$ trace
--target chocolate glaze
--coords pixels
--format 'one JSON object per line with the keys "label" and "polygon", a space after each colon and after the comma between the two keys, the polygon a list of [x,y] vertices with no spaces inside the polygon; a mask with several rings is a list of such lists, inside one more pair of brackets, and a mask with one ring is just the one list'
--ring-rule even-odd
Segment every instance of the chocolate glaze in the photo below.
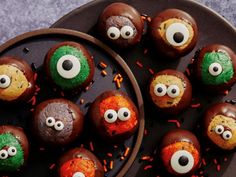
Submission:
{"label": "chocolate glaze", "polygon": [[228,103],[217,103],[208,108],[205,113],[203,117],[204,117],[203,121],[204,131],[204,135],[208,136],[207,135],[208,127],[210,124],[213,118],[218,115],[223,115],[227,117],[232,118],[236,120],[236,106]]}
{"label": "chocolate glaze", "polygon": [[106,39],[110,39],[107,36],[107,32],[106,28],[107,24],[106,23],[108,18],[114,16],[120,16],[128,18],[133,24],[136,28],[137,29],[137,33],[135,37],[131,40],[120,39],[116,40],[108,40],[111,42],[115,45],[120,47],[121,48],[126,48],[134,45],[140,42],[143,33],[144,27],[144,23],[138,11],[133,7],[127,4],[119,2],[115,2],[117,3],[113,3],[106,7],[102,13],[101,14],[98,21],[98,30],[102,36]]}
{"label": "chocolate glaze", "polygon": [[194,146],[200,153],[200,145],[198,141],[198,140],[194,134],[186,130],[180,129],[175,129],[167,132],[162,138],[162,140],[160,146],[161,149],[169,145],[173,144],[177,142],[188,142],[194,145]]}
{"label": "chocolate glaze", "polygon": [[52,47],[48,52],[45,58],[44,63],[44,70],[45,68],[47,78],[50,82],[51,83],[56,86],[56,85],[50,75],[50,70],[49,63],[50,59],[55,51],[59,48],[63,46],[70,46],[76,48],[81,51],[86,58],[87,59],[90,70],[89,76],[88,77],[79,87],[69,91],[76,91],[74,92],[80,91],[90,84],[93,78],[95,70],[94,61],[92,57],[89,53],[87,49],[85,48],[80,44],[75,42],[69,41],[64,41],[66,42],[62,42]]}
{"label": "chocolate glaze", "polygon": [[[35,91],[35,87],[34,74],[31,68],[27,62],[17,57],[9,56],[5,56],[0,58],[0,65],[7,64],[7,65],[11,65],[18,68],[18,69],[22,71],[30,84],[30,88],[29,86],[22,95],[15,100],[11,101],[11,103],[22,102],[27,101],[32,97]],[[1,102],[8,103],[10,103],[10,102],[5,100],[1,100]]]}
{"label": "chocolate glaze", "polygon": [[[170,75],[175,76],[181,79],[186,85],[186,87],[181,99],[177,105],[177,106],[166,108],[160,108],[155,105],[155,103],[153,103],[157,108],[159,110],[166,113],[171,114],[177,114],[184,110],[185,109],[191,104],[192,96],[192,86],[190,82],[186,76],[183,73],[176,70],[168,69],[161,71],[155,74],[153,78],[151,80],[148,89],[148,94],[149,92],[150,93],[150,85],[157,76],[164,75]],[[150,97],[151,95],[149,94],[149,96]],[[150,98],[151,100],[153,99],[151,98]]]}
{"label": "chocolate glaze", "polygon": [[[76,105],[72,102],[68,100],[62,99],[52,99],[43,102],[38,105],[35,110],[33,118],[33,131],[40,140],[47,144],[52,145],[66,145],[71,142],[75,140],[81,133],[83,128],[84,120],[83,114],[82,113],[78,106]],[[62,121],[64,124],[64,129],[61,131],[57,131],[53,128],[49,127],[46,125],[46,121],[47,117],[53,117],[58,121]]]}
{"label": "chocolate glaze", "polygon": [[225,51],[231,59],[232,63],[233,63],[234,73],[233,77],[229,82],[219,85],[212,85],[214,86],[208,85],[204,85],[204,88],[208,90],[209,91],[210,89],[210,93],[216,93],[221,92],[225,90],[229,89],[233,86],[236,81],[236,56],[234,52],[229,47],[219,44],[213,44],[204,47],[197,52],[196,53],[194,57],[194,60],[192,73],[198,81],[202,84],[201,79],[201,66],[205,53],[211,52],[216,51],[214,52],[221,51]]}
{"label": "chocolate glaze", "polygon": [[22,128],[18,127],[16,127],[9,125],[2,125],[4,126],[0,126],[0,134],[9,133],[13,135],[18,141],[21,145],[22,149],[24,152],[24,160],[25,162],[28,158],[29,150],[29,143],[27,138]]}
{"label": "chocolate glaze", "polygon": [[95,177],[103,177],[104,175],[104,171],[102,165],[95,155],[93,154],[89,151],[83,148],[75,148],[71,150],[70,150],[67,152],[60,158],[59,163],[59,167],[60,167],[65,163],[70,160],[75,159],[73,158],[78,158],[78,156],[83,158],[84,159],[92,160],[94,162],[96,171],[95,173]]}
{"label": "chocolate glaze", "polygon": [[[149,31],[150,37],[154,44],[156,48],[160,54],[168,58],[175,59],[175,58],[179,58],[186,55],[187,54],[194,48],[197,42],[198,38],[198,28],[196,23],[194,19],[187,13],[181,10],[177,9],[168,9],[164,11],[163,11],[155,16],[149,26]],[[186,48],[182,50],[178,50],[167,44],[162,38],[156,31],[158,29],[162,22],[172,18],[175,18],[183,20],[191,25],[193,29],[194,33],[194,34],[193,38],[191,42]]]}
{"label": "chocolate glaze", "polygon": [[[136,130],[137,130],[139,123],[134,127],[128,131],[122,134],[110,135],[105,131],[104,130],[105,128],[102,120],[100,119],[104,119],[103,116],[100,115],[99,105],[101,101],[109,97],[117,95],[121,95],[123,97],[127,100],[128,100],[133,109],[138,117],[139,114],[137,109],[131,99],[122,92],[116,91],[106,91],[96,98],[95,100],[90,107],[88,112],[90,120],[93,125],[97,131],[100,136],[105,140],[113,143],[114,142],[119,142],[124,140],[128,138],[132,135],[133,135]],[[140,121],[138,120],[137,120],[138,122]]]}

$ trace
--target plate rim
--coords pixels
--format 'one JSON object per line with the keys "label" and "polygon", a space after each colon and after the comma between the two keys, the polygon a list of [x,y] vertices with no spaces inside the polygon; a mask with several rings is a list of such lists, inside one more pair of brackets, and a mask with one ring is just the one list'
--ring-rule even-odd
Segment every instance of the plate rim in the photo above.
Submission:
{"label": "plate rim", "polygon": [[82,32],[77,31],[73,30],[56,28],[50,28],[48,29],[41,29],[25,33],[15,37],[15,38],[9,40],[0,46],[0,53],[4,52],[5,50],[21,41],[34,37],[53,34],[66,35],[73,36],[85,40],[94,44],[105,51],[108,54],[118,63],[119,63],[122,68],[126,73],[128,77],[135,92],[136,97],[139,111],[139,126],[135,143],[134,148],[132,148],[132,151],[127,161],[123,166],[116,176],[117,177],[123,177],[129,169],[135,160],[142,143],[143,136],[145,125],[144,104],[140,88],[135,77],[129,67],[126,63],[121,57],[120,55],[115,52],[110,48],[99,40],[94,37]]}

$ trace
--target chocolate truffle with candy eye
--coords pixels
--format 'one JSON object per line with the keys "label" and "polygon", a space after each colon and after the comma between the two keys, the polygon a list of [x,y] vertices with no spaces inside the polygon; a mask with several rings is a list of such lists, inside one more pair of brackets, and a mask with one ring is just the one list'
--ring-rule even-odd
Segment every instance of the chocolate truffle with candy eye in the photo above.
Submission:
{"label": "chocolate truffle with candy eye", "polygon": [[9,56],[5,56],[1,58],[0,59],[0,101],[5,103],[20,102],[27,101],[33,96],[35,89],[34,73],[33,72],[28,64],[23,60],[15,57]]}
{"label": "chocolate truffle with candy eye", "polygon": [[158,109],[159,110],[166,113],[171,114],[177,114],[184,110],[185,109],[190,105],[192,97],[192,88],[191,84],[186,76],[182,73],[176,70],[172,70],[168,69],[159,72],[156,74],[154,76],[151,80],[149,87],[149,94],[152,101]]}
{"label": "chocolate truffle with candy eye", "polygon": [[204,123],[203,121],[204,128],[204,132],[205,134],[212,143],[216,145],[220,148],[226,150],[231,150],[236,148],[236,106],[226,103],[218,103],[208,108],[204,116]]}
{"label": "chocolate truffle with candy eye", "polygon": [[236,56],[234,52],[229,48],[226,46],[218,44],[212,44],[214,45],[209,45],[204,47],[198,51],[197,51],[195,56],[194,59],[192,73],[196,78],[204,87],[206,90],[217,93],[222,92],[229,89],[235,84],[236,80]]}
{"label": "chocolate truffle with candy eye", "polygon": [[94,68],[95,70],[94,62],[92,57],[89,53],[86,48],[84,48],[81,44],[74,42],[61,42],[50,49],[47,54],[44,62],[44,66],[46,71],[47,76],[51,82],[63,90],[67,91],[70,90],[79,91],[89,85],[93,78],[94,74]]}
{"label": "chocolate truffle with candy eye", "polygon": [[137,128],[139,124],[139,114],[137,109],[135,105],[130,98],[123,93],[118,91],[106,91],[96,98],[90,107],[89,112],[89,117],[93,125],[101,137],[110,142],[122,141],[128,138],[133,135]]}
{"label": "chocolate truffle with candy eye", "polygon": [[149,31],[151,39],[152,39],[156,49],[161,55],[171,59],[179,58],[186,55],[187,54],[192,51],[195,46],[197,42],[198,36],[198,30],[197,25],[194,19],[187,13],[181,10],[177,9],[167,9],[159,14],[153,18],[151,23],[149,27]]}
{"label": "chocolate truffle with candy eye", "polygon": [[22,129],[18,127],[11,126],[5,125],[7,126],[0,126],[0,171],[3,172],[13,172],[18,170],[22,168],[26,162],[28,157],[29,149],[29,144],[27,138]]}
{"label": "chocolate truffle with candy eye", "polygon": [[163,137],[161,142],[160,151],[160,156],[164,166],[169,173],[174,175],[177,176],[191,176],[195,169],[197,169],[201,158],[200,151],[200,146],[198,141],[195,135],[190,132],[186,130],[176,129],[177,130],[172,130],[166,133]]}
{"label": "chocolate truffle with candy eye", "polygon": [[144,23],[138,11],[133,7],[127,4],[118,2],[119,3],[113,3],[106,7],[100,16],[98,23],[98,30],[102,36],[103,37],[110,42],[116,46],[120,47],[121,48],[125,48],[133,46],[139,42],[140,42],[143,33],[144,27]]}
{"label": "chocolate truffle with candy eye", "polygon": [[73,141],[81,134],[84,122],[84,118],[82,113],[77,105],[72,102],[68,100],[62,99],[52,99],[43,102],[38,105],[35,110],[33,118],[33,131],[42,142],[48,145],[67,145]]}
{"label": "chocolate truffle with candy eye", "polygon": [[83,148],[75,148],[71,150],[70,150],[63,155],[60,159],[59,162],[59,177],[104,177],[104,171],[102,166],[100,162],[94,154],[93,154],[89,151]]}

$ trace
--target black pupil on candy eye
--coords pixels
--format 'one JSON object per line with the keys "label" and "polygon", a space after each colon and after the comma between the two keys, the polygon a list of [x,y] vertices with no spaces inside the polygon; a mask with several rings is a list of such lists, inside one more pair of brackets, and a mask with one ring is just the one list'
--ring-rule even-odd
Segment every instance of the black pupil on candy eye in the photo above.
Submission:
{"label": "black pupil on candy eye", "polygon": [[5,78],[1,78],[0,81],[3,85],[6,81],[6,79]]}
{"label": "black pupil on candy eye", "polygon": [[113,117],[113,116],[110,112],[107,117],[110,119],[114,118]]}
{"label": "black pupil on candy eye", "polygon": [[52,122],[51,118],[49,121],[48,119],[48,123],[52,123]]}
{"label": "black pupil on candy eye", "polygon": [[116,36],[114,35],[116,34],[112,33],[111,32],[110,37],[114,38]]}
{"label": "black pupil on candy eye", "polygon": [[126,117],[129,115],[128,112],[124,112],[123,114],[125,118]]}
{"label": "black pupil on candy eye", "polygon": [[5,157],[5,154],[3,153],[0,155],[3,157]]}
{"label": "black pupil on candy eye", "polygon": [[127,36],[131,35],[130,34],[130,32],[128,31],[124,34]]}
{"label": "black pupil on candy eye", "polygon": [[171,93],[172,92],[174,95],[176,93],[176,89],[172,89]]}
{"label": "black pupil on candy eye", "polygon": [[186,166],[188,164],[189,160],[186,156],[181,156],[178,161],[181,166]]}
{"label": "black pupil on candy eye", "polygon": [[160,86],[157,90],[160,94],[163,90]]}
{"label": "black pupil on candy eye", "polygon": [[174,41],[177,43],[181,43],[183,41],[184,37],[184,35],[182,33],[178,32],[176,32],[173,37]]}
{"label": "black pupil on candy eye", "polygon": [[62,124],[58,123],[57,126],[60,127],[61,125]]}
{"label": "black pupil on candy eye", "polygon": [[218,130],[219,133],[223,131],[222,130],[220,127]]}
{"label": "black pupil on candy eye", "polygon": [[69,60],[65,60],[62,64],[63,69],[67,71],[71,70],[73,66],[73,63]]}
{"label": "black pupil on candy eye", "polygon": [[229,138],[230,136],[231,135],[227,134],[226,137]]}
{"label": "black pupil on candy eye", "polygon": [[215,72],[219,71],[218,70],[218,67],[214,67],[213,70]]}
{"label": "black pupil on candy eye", "polygon": [[15,152],[15,149],[12,149],[12,152]]}

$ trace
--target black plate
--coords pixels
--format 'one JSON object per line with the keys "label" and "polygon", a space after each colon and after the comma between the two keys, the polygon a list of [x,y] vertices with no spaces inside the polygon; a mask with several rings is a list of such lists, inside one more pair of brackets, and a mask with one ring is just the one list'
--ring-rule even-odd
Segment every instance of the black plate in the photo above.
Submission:
{"label": "black plate", "polygon": [[[152,17],[163,10],[169,8],[179,8],[191,14],[196,20],[199,27],[200,37],[196,47],[190,54],[175,62],[163,62],[160,57],[150,52],[144,55],[144,51],[147,47],[144,40],[132,49],[126,52],[117,51],[125,60],[133,72],[137,80],[142,91],[145,105],[146,128],[148,132],[148,135],[144,137],[143,145],[135,162],[126,176],[129,177],[154,177],[159,175],[163,177],[169,176],[162,170],[161,163],[154,161],[154,163],[142,162],[139,160],[142,155],[152,155],[156,150],[161,136],[170,129],[176,128],[175,124],[167,123],[166,115],[160,115],[150,103],[147,97],[146,91],[147,83],[151,76],[147,69],[151,68],[156,72],[166,68],[173,68],[184,72],[194,53],[198,48],[211,43],[221,43],[226,45],[236,51],[236,32],[234,27],[220,16],[208,8],[194,1],[186,0],[150,0],[146,1],[142,0],[98,0],[92,2],[73,11],[56,22],[52,27],[57,27],[78,30],[98,37],[95,26],[100,13],[109,4],[116,1],[125,2],[135,7],[142,14],[146,14]],[[226,177],[231,177],[235,176],[236,156],[234,152],[212,151],[206,151],[207,147],[205,139],[201,135],[201,129],[197,129],[203,111],[209,106],[214,103],[236,98],[236,84],[227,96],[219,96],[213,97],[203,93],[199,92],[197,86],[194,86],[194,97],[196,101],[201,103],[202,107],[197,109],[189,108],[185,113],[173,118],[174,119],[179,119],[181,123],[181,128],[194,131],[201,140],[203,156],[207,162],[207,166],[203,166],[195,173],[199,175],[200,171],[203,171],[203,176],[211,176],[217,177],[221,176]],[[212,161],[216,158],[221,167],[219,173],[217,170],[217,165]],[[137,60],[142,61],[144,68],[139,68],[136,64]],[[143,168],[149,164],[154,167],[144,172]],[[227,157],[227,162],[223,162],[225,157]]]}
{"label": "black plate", "polygon": [[[45,29],[27,33],[17,37],[0,46],[0,57],[5,56],[17,56],[26,60],[31,66],[33,62],[36,67],[38,76],[37,83],[41,89],[36,96],[36,104],[48,99],[62,97],[64,96],[55,92],[45,80],[45,77],[42,68],[44,58],[48,50],[54,45],[63,41],[73,41],[78,42],[85,46],[94,57],[96,67],[100,61],[104,61],[108,66],[106,70],[108,75],[104,78],[97,66],[95,70],[94,82],[88,91],[85,91],[75,97],[64,97],[73,101],[79,105],[85,115],[90,103],[99,95],[103,92],[109,90],[117,90],[115,83],[112,82],[115,75],[119,73],[123,76],[124,80],[120,89],[119,90],[124,92],[135,102],[138,107],[140,115],[140,125],[136,135],[127,140],[123,143],[119,144],[117,148],[107,144],[98,139],[96,140],[95,132],[93,132],[88,123],[83,132],[83,136],[80,138],[73,144],[67,147],[42,150],[42,147],[38,147],[37,143],[31,135],[30,129],[31,109],[34,109],[34,105],[29,103],[24,105],[9,106],[1,107],[0,112],[1,118],[0,125],[8,124],[23,127],[27,134],[31,146],[30,157],[27,166],[19,173],[10,176],[25,177],[49,177],[56,176],[56,165],[51,171],[51,169],[57,161],[61,154],[68,149],[74,147],[78,147],[82,144],[88,149],[93,150],[90,147],[90,142],[93,141],[94,152],[99,158],[100,160],[107,159],[107,163],[114,159],[114,169],[106,174],[110,176],[123,176],[127,171],[133,162],[137,154],[139,148],[141,144],[144,130],[144,112],[142,96],[136,80],[129,68],[120,56],[96,39],[88,35],[74,31],[59,29]],[[120,154],[123,154],[127,146],[131,148],[129,155],[122,162],[120,159]],[[108,157],[106,153],[112,153],[114,157]],[[80,104],[80,99],[84,99],[84,103]]]}

